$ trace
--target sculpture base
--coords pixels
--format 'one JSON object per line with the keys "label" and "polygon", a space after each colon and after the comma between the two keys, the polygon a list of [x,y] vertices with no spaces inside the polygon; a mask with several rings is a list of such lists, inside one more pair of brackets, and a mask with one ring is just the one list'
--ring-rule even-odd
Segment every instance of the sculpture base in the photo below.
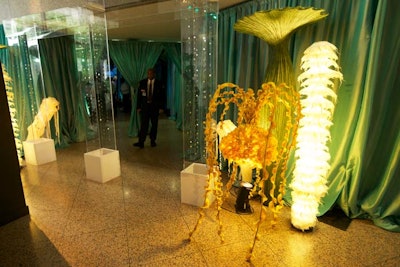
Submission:
{"label": "sculpture base", "polygon": [[248,186],[244,186],[242,185],[239,189],[239,191],[236,200],[235,209],[236,213],[241,214],[252,214],[253,212],[253,210],[250,205],[249,198],[250,191],[252,186],[248,183],[245,183],[250,185]]}
{"label": "sculpture base", "polygon": [[292,228],[297,229],[295,230],[301,231],[305,233],[309,233],[314,231],[314,227],[310,227],[307,229],[302,229],[298,228],[291,223]]}
{"label": "sculpture base", "polygon": [[[200,207],[204,205],[205,195],[205,188],[207,185],[208,175],[207,168],[205,164],[196,163],[192,163],[192,164],[182,171],[181,172],[181,202],[184,203]],[[208,196],[209,203],[211,204],[214,200],[214,196],[211,192]]]}
{"label": "sculpture base", "polygon": [[54,139],[43,138],[38,139],[24,141],[23,144],[25,158],[25,162],[29,164],[36,165],[41,165],[50,162],[56,161],[56,155],[54,143]]}
{"label": "sculpture base", "polygon": [[84,156],[86,174],[86,178],[100,183],[104,183],[109,181],[115,178],[120,176],[121,172],[120,169],[120,164],[119,151],[117,150],[108,149],[104,148],[101,148],[96,150],[85,153]]}

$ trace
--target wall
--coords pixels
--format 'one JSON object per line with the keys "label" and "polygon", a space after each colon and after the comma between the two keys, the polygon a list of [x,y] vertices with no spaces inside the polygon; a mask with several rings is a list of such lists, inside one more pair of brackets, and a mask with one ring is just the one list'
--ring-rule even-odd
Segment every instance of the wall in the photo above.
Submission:
{"label": "wall", "polygon": [[20,168],[17,155],[9,110],[6,94],[5,86],[2,72],[0,72],[0,120],[1,124],[0,139],[0,169],[2,173],[0,180],[0,226],[8,223],[23,216],[28,215],[29,211],[26,205],[20,175]]}

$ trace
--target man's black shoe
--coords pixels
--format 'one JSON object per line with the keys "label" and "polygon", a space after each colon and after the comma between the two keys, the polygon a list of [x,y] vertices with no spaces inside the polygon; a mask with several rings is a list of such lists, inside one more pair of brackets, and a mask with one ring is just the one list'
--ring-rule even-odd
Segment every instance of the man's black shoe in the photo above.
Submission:
{"label": "man's black shoe", "polygon": [[152,141],[151,143],[151,147],[155,147],[157,145],[155,141]]}
{"label": "man's black shoe", "polygon": [[134,142],[133,146],[140,147],[140,148],[144,148],[144,144],[139,142],[135,143]]}

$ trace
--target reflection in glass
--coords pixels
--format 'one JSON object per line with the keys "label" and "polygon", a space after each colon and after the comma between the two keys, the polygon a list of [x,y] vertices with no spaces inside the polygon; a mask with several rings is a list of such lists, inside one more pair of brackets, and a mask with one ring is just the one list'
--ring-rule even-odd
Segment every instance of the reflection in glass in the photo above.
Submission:
{"label": "reflection in glass", "polygon": [[182,59],[182,74],[183,111],[183,133],[184,141],[183,145],[184,157],[184,164],[192,162],[196,162],[205,163],[205,149],[204,126],[205,119],[209,102],[216,87],[216,63],[218,2],[202,0],[203,1],[185,1],[181,6],[181,14],[182,18],[181,23]]}
{"label": "reflection in glass", "polygon": [[86,141],[88,151],[104,147],[105,148],[116,149],[115,130],[110,76],[108,77],[109,65],[106,22],[103,13],[94,15],[92,11],[80,7],[76,8],[65,8],[9,20],[3,22],[5,33],[9,44],[10,62],[10,75],[16,83],[14,84],[15,92],[18,97],[16,105],[21,114],[19,123],[21,129],[25,129],[31,122],[43,98],[50,96],[57,98],[60,102],[60,118],[61,140],[59,146],[67,145],[68,143]]}

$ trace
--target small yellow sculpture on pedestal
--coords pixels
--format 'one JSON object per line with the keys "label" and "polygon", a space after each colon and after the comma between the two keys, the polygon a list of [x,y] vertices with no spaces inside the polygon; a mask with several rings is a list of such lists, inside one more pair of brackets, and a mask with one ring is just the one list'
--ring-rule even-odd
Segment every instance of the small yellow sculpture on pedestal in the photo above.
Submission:
{"label": "small yellow sculpture on pedestal", "polygon": [[28,135],[26,140],[33,140],[38,139],[44,136],[47,138],[51,138],[50,131],[50,127],[49,123],[53,116],[55,121],[56,134],[59,139],[59,127],[58,112],[60,108],[60,104],[55,97],[48,97],[43,99],[41,104],[39,108],[39,111],[35,118],[33,122],[28,128]]}

